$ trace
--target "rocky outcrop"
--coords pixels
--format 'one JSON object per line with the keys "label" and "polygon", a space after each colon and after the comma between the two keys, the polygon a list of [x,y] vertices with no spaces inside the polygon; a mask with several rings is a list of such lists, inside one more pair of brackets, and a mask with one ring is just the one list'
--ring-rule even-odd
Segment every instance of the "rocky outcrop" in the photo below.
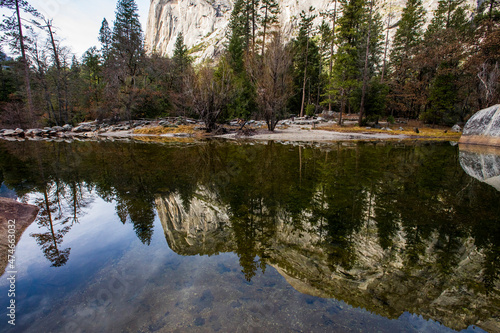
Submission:
{"label": "rocky outcrop", "polygon": [[[252,249],[265,255],[267,264],[273,266],[297,291],[314,296],[341,300],[349,304],[389,318],[399,318],[405,311],[421,315],[425,318],[436,320],[453,329],[464,329],[474,324],[492,331],[500,331],[500,323],[495,305],[500,301],[500,286],[497,280],[487,293],[482,293],[478,283],[481,279],[484,256],[476,247],[473,239],[464,238],[461,246],[452,253],[457,263],[451,271],[442,271],[439,258],[442,247],[438,235],[434,235],[421,246],[427,250],[417,262],[411,262],[407,249],[406,236],[401,225],[393,238],[393,247],[384,250],[379,243],[375,224],[370,220],[359,230],[351,235],[350,263],[347,268],[333,261],[328,249],[322,246],[321,232],[314,226],[305,221],[299,228],[286,222],[285,215],[278,213],[270,237],[252,244]],[[233,226],[227,209],[217,205],[216,197],[203,189],[187,207],[178,195],[174,194],[158,198],[156,202],[159,215],[170,248],[181,255],[208,255],[221,252],[234,252],[243,257],[245,249],[237,246],[238,230]],[[258,224],[259,216],[253,216],[253,223]]]}
{"label": "rocky outcrop", "polygon": [[[19,241],[24,231],[35,219],[38,213],[38,207],[21,203],[11,199],[4,198],[0,198],[0,270],[2,275],[9,262],[9,251],[11,243],[9,241],[8,235],[16,235],[12,238],[15,245]],[[14,234],[8,231],[11,229],[16,231]],[[14,228],[8,226],[16,226]],[[11,270],[16,270],[15,268]]]}
{"label": "rocky outcrop", "polygon": [[500,191],[500,149],[498,148],[472,145],[460,145],[460,153],[459,158],[462,169],[470,176],[488,184]]}
{"label": "rocky outcrop", "polygon": [[462,136],[459,142],[463,144],[469,144],[484,145],[500,147],[500,104],[481,110],[472,116],[465,125]]}
{"label": "rocky outcrop", "polygon": [[[164,56],[173,54],[175,41],[179,33],[183,33],[185,43],[197,61],[215,57],[220,53],[223,48],[228,28],[229,19],[233,8],[234,0],[151,0],[146,33],[146,46],[149,52],[154,52]],[[287,38],[293,37],[300,19],[299,15],[302,10],[307,11],[311,6],[315,8],[315,14],[334,9],[334,5],[332,0],[280,0],[279,3],[281,8],[280,23]],[[396,23],[405,5],[406,0],[396,0],[387,5],[381,6],[380,11],[385,20],[390,13],[395,16],[391,22]],[[431,18],[433,9],[437,7],[438,0],[424,0],[424,5],[427,10],[427,20]],[[476,0],[467,0],[472,9],[476,4]],[[315,21],[316,26],[321,23],[322,18],[319,14]],[[396,31],[392,28],[391,35]]]}

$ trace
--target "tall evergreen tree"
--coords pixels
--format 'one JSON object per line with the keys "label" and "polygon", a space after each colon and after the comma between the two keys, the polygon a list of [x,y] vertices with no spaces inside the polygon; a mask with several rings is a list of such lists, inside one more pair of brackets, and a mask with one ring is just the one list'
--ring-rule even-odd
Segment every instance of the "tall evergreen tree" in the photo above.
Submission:
{"label": "tall evergreen tree", "polygon": [[328,72],[327,95],[327,100],[323,102],[328,104],[328,111],[332,111],[333,96],[332,96],[333,74],[333,67],[335,51],[336,39],[336,33],[338,13],[337,8],[337,0],[334,0],[334,9],[328,12],[322,13],[323,16],[328,17],[331,21],[332,27],[328,29],[325,21],[322,31],[322,39],[325,43],[325,45],[329,45],[329,51],[327,55],[325,52],[324,56],[328,61]]}
{"label": "tall evergreen tree", "polygon": [[415,49],[422,41],[423,35],[423,28],[425,21],[425,15],[426,13],[421,0],[408,0],[407,4],[403,11],[393,42],[393,48],[391,54],[391,60],[394,72],[398,68],[404,66],[412,56]]}
{"label": "tall evergreen tree", "polygon": [[192,60],[188,53],[189,53],[187,47],[184,43],[184,37],[182,32],[180,32],[177,37],[176,40],[174,48],[173,59],[176,65],[177,69],[181,72],[185,70],[191,64]]}
{"label": "tall evergreen tree", "polygon": [[313,32],[313,20],[317,17],[313,13],[315,9],[311,6],[307,13],[303,10],[300,15],[301,19],[299,33],[297,38],[294,42],[294,49],[295,57],[294,61],[295,73],[295,84],[301,87],[300,116],[304,116],[306,97],[310,96],[312,91],[314,91],[319,79],[319,73],[321,64],[319,50],[316,44],[312,39],[311,36]]}
{"label": "tall evergreen tree", "polygon": [[[4,8],[13,12],[12,16],[4,16],[4,19],[0,25],[0,30],[4,32],[4,35],[1,39],[2,42],[8,40],[13,50],[20,53],[24,69],[24,80],[26,92],[28,115],[28,122],[31,123],[34,121],[34,112],[31,87],[29,64],[26,52],[24,29],[28,28],[28,24],[23,26],[21,14],[22,12],[36,18],[41,17],[37,10],[24,0],[0,0],[0,8]],[[32,20],[31,22],[38,26],[38,22]]]}
{"label": "tall evergreen tree", "polygon": [[260,20],[260,24],[263,30],[262,33],[263,38],[262,45],[261,56],[263,56],[265,51],[266,42],[266,38],[268,33],[268,29],[274,24],[278,23],[278,15],[280,12],[280,8],[277,0],[262,0]]}
{"label": "tall evergreen tree", "polygon": [[393,41],[393,45],[390,58],[391,61],[390,66],[392,79],[390,83],[391,89],[390,98],[392,102],[392,108],[404,112],[406,116],[418,116],[421,102],[417,101],[415,94],[416,88],[413,86],[418,79],[414,76],[419,74],[411,70],[412,64],[411,62],[417,52],[418,46],[423,42],[423,28],[425,21],[425,10],[421,0],[408,0],[403,12]]}
{"label": "tall evergreen tree", "polygon": [[138,8],[135,0],[118,0],[112,36],[113,41],[111,54],[113,63],[111,75],[119,80],[114,83],[119,85],[119,103],[125,116],[129,119],[132,117],[132,110],[136,101],[138,89],[137,84],[137,78],[140,74],[140,65],[144,52],[143,35],[138,13]]}
{"label": "tall evergreen tree", "polygon": [[338,41],[338,47],[333,72],[334,81],[332,87],[329,88],[332,95],[336,95],[341,102],[341,106],[339,124],[342,124],[342,115],[345,111],[347,104],[352,96],[353,91],[360,86],[361,69],[359,64],[363,63],[361,59],[362,37],[361,31],[362,25],[365,19],[365,0],[340,0],[342,7],[343,13],[342,17],[338,19],[339,30],[337,35]]}
{"label": "tall evergreen tree", "polygon": [[106,19],[105,17],[102,22],[101,27],[99,33],[98,39],[101,45],[101,51],[102,57],[105,62],[108,60],[111,50],[113,43],[113,39],[112,32]]}
{"label": "tall evergreen tree", "polygon": [[466,49],[464,45],[468,44],[469,29],[470,25],[467,16],[467,11],[464,0],[440,0],[434,14],[433,18],[426,31],[422,50],[420,55],[415,62],[422,74],[418,76],[422,82],[422,86],[429,87],[427,104],[425,105],[424,113],[419,116],[426,122],[452,124],[459,120],[458,106],[459,80],[463,73],[460,67],[466,55]]}
{"label": "tall evergreen tree", "polygon": [[245,13],[245,0],[237,0],[234,5],[231,15],[229,25],[228,46],[227,44],[226,50],[229,62],[232,68],[237,72],[241,73],[244,69],[244,55],[248,48],[248,39],[246,38],[247,28]]}
{"label": "tall evergreen tree", "polygon": [[128,74],[134,75],[138,69],[138,64],[144,53],[143,33],[139,19],[138,8],[135,0],[119,0],[117,5],[116,14],[112,36],[113,43],[112,45],[114,56],[119,60],[125,61],[125,64],[128,68]]}

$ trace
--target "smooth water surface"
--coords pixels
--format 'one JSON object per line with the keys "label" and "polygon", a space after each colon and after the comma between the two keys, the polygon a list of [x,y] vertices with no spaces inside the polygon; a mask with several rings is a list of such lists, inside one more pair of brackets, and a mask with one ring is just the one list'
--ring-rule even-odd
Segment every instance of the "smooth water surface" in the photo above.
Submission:
{"label": "smooth water surface", "polygon": [[[401,332],[500,331],[500,192],[486,180],[495,168],[495,159],[481,159],[448,144],[370,143],[339,143],[317,146],[212,142],[187,143],[93,142],[0,142],[0,194],[40,206],[39,216],[24,232],[17,245],[17,326],[8,325],[4,309],[0,326],[1,332],[175,332],[194,331],[243,332]],[[8,284],[5,273],[0,280],[0,295],[7,295]],[[0,306],[6,310],[8,297],[0,296]]]}

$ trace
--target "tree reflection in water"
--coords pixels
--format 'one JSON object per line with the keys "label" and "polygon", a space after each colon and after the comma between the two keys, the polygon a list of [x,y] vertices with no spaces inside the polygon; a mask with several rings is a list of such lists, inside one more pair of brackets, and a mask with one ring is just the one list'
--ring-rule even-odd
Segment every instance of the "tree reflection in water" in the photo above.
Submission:
{"label": "tree reflection in water", "polygon": [[[42,208],[38,224],[47,231],[33,235],[49,260],[56,266],[65,265],[70,249],[61,250],[62,241],[85,207],[90,207],[92,192],[116,205],[116,211],[122,223],[131,223],[141,243],[150,244],[156,207],[159,212],[170,247],[180,254],[212,254],[232,251],[239,256],[243,274],[248,281],[271,264],[288,276],[306,281],[322,293],[365,307],[370,306],[388,316],[398,313],[397,298],[401,298],[398,288],[426,288],[426,298],[406,307],[418,307],[453,287],[465,283],[473,290],[488,293],[497,292],[500,256],[500,194],[495,189],[468,176],[458,162],[458,149],[445,144],[404,144],[340,143],[318,147],[302,147],[272,143],[257,145],[209,141],[192,145],[95,142],[74,143],[0,142],[0,169],[5,184],[21,196],[27,193],[41,193],[37,203]],[[356,289],[342,289],[332,281],[332,275],[358,284],[365,280],[367,290],[378,295],[381,305],[367,305],[366,295]],[[464,276],[464,258],[473,252],[479,254],[471,272]],[[408,298],[419,299],[414,290],[408,290]]]}

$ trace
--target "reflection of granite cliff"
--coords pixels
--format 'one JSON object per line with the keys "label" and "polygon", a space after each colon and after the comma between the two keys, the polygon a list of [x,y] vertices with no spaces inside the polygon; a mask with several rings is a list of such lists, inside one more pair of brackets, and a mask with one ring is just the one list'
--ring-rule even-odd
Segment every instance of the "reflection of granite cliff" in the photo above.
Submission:
{"label": "reflection of granite cliff", "polygon": [[167,195],[169,196],[157,198],[156,203],[158,212],[165,234],[169,246],[177,253],[183,255],[208,255],[231,251],[233,245],[229,243],[233,238],[231,230],[227,225],[229,218],[222,208],[217,207],[215,200],[208,195],[203,194],[199,194],[189,202],[189,207],[185,207],[179,195],[173,194]]}
{"label": "reflection of granite cliff", "polygon": [[488,184],[500,191],[500,149],[488,148],[490,149],[481,149],[476,146],[468,146],[460,145],[460,163],[463,169],[468,175]]}
{"label": "reflection of granite cliff", "polygon": [[[436,236],[425,244],[425,256],[415,265],[409,267],[405,248],[407,244],[404,232],[400,231],[394,236],[392,249],[383,250],[379,244],[375,227],[372,221],[366,222],[362,229],[352,235],[355,261],[351,269],[346,269],[331,264],[326,250],[320,245],[321,241],[318,229],[304,222],[300,231],[282,220],[277,218],[276,234],[264,244],[258,242],[257,247],[265,247],[264,251],[268,258],[267,263],[274,267],[297,291],[314,296],[339,299],[349,304],[389,318],[397,318],[406,311],[438,321],[453,329],[463,329],[473,324],[492,332],[500,332],[500,322],[498,308],[500,301],[500,286],[497,280],[492,290],[487,292],[481,282],[483,254],[475,247],[472,239],[464,239],[461,247],[453,252],[458,264],[448,274],[439,269],[438,247],[442,246]],[[156,199],[157,207],[169,246],[178,253],[184,255],[208,255],[221,252],[237,252],[236,234],[224,207],[216,207],[214,197],[205,193],[193,199],[188,209],[184,208],[178,194]],[[464,308],[463,304],[469,304],[469,308]]]}

